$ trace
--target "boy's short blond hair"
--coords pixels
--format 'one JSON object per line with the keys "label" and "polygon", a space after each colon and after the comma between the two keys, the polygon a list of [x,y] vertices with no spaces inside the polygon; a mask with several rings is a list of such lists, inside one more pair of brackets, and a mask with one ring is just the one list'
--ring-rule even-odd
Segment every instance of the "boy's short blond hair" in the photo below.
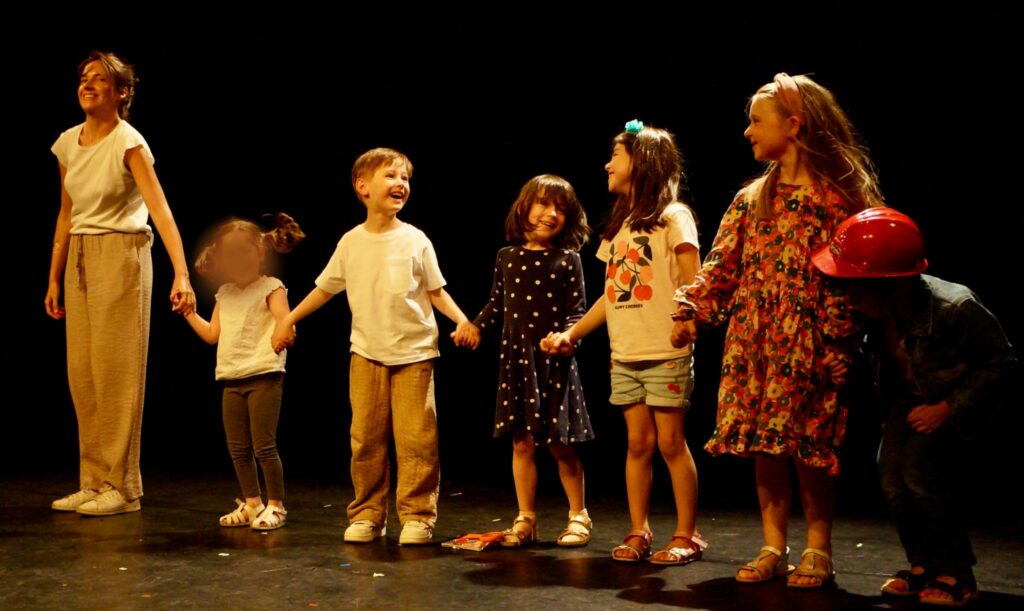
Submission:
{"label": "boy's short blond hair", "polygon": [[374,148],[359,156],[352,167],[351,176],[351,181],[354,189],[357,179],[362,178],[366,180],[382,167],[398,163],[406,166],[410,179],[413,172],[413,165],[407,156],[396,150],[388,148]]}

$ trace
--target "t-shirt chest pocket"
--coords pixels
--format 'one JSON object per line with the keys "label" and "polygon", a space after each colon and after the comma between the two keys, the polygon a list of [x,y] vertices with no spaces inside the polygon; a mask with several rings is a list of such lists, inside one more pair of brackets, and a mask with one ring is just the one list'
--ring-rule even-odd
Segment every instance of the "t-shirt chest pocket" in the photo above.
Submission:
{"label": "t-shirt chest pocket", "polygon": [[414,271],[414,267],[415,261],[410,257],[403,258],[389,258],[386,262],[386,272],[385,281],[387,290],[394,293],[401,294],[406,294],[415,290],[416,283]]}

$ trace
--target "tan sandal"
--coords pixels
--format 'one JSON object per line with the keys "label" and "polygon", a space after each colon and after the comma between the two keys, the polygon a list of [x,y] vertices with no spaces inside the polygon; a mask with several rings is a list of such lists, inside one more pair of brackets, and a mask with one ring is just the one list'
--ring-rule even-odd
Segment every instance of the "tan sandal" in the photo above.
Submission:
{"label": "tan sandal", "polygon": [[[767,545],[762,547],[757,557],[751,562],[744,565],[737,570],[736,577],[736,582],[753,584],[766,582],[778,577],[785,576],[795,569],[789,565],[789,558],[790,550],[788,545],[784,551]],[[777,562],[771,569],[766,571],[763,566],[773,556],[778,558]],[[742,577],[746,573],[755,573],[757,577]]]}
{"label": "tan sandal", "polygon": [[238,503],[238,507],[233,511],[220,517],[219,522],[221,527],[241,527],[250,526],[254,520],[266,509],[262,503],[257,507],[250,506],[244,501],[235,498],[235,502]]}
{"label": "tan sandal", "polygon": [[[514,520],[512,527],[503,531],[500,542],[500,546],[504,548],[515,548],[522,547],[537,542],[537,527],[535,518],[533,518],[520,514]],[[523,533],[515,529],[518,524],[526,524],[529,528],[529,532]]]}
{"label": "tan sandal", "polygon": [[[835,571],[831,556],[820,549],[806,548],[801,556],[801,565],[789,577],[787,583],[788,587],[796,589],[818,589],[835,579]],[[809,577],[817,580],[817,582],[805,584],[796,583],[792,580],[799,577]],[[810,568],[803,568],[803,561],[810,555],[811,563]],[[824,562],[817,562],[819,557]]]}
{"label": "tan sandal", "polygon": [[[702,559],[703,552],[709,545],[697,532],[691,536],[674,534],[668,545],[656,552],[649,560],[651,564],[671,566],[683,566]],[[675,544],[680,541],[682,545]]]}
{"label": "tan sandal", "polygon": [[[636,563],[647,559],[651,554],[651,549],[653,541],[653,534],[649,531],[631,531],[624,539],[623,543],[612,550],[612,559],[619,562]],[[629,544],[631,540],[638,540],[640,544],[637,548]]]}
{"label": "tan sandal", "polygon": [[252,522],[252,530],[266,531],[273,530],[283,527],[286,523],[287,512],[284,507],[272,505],[268,505]]}
{"label": "tan sandal", "polygon": [[563,547],[581,547],[587,545],[591,538],[591,532],[593,528],[593,523],[586,509],[584,509],[580,512],[574,514],[570,512],[568,525],[558,536],[556,540],[557,545]]}

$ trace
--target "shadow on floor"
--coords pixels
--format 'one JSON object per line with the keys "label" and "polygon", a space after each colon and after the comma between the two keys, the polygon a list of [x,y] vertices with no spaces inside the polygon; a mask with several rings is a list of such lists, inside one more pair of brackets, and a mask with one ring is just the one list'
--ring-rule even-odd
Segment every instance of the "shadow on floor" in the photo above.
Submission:
{"label": "shadow on floor", "polygon": [[[581,591],[575,599],[582,603],[589,598],[588,590],[618,590],[617,599],[634,603],[663,605],[687,609],[705,609],[711,611],[757,610],[762,611],[801,611],[879,609],[921,609],[916,600],[904,600],[881,596],[866,596],[849,592],[836,585],[830,585],[818,590],[803,591],[787,588],[781,579],[767,584],[751,585],[738,584],[733,578],[716,578],[688,584],[681,589],[668,584],[681,572],[691,571],[701,565],[686,567],[659,567],[648,563],[626,564],[616,562],[605,556],[586,556],[559,558],[548,554],[540,547],[534,551],[522,551],[518,553],[486,552],[477,557],[465,558],[469,562],[480,567],[463,572],[463,577],[476,585],[518,588],[571,587]],[[971,609],[1024,610],[1024,597],[997,593],[986,593]]]}

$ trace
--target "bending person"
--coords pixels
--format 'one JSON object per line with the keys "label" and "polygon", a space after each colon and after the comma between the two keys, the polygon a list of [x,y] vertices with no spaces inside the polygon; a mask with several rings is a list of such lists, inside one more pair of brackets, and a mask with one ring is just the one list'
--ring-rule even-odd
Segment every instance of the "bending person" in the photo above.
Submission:
{"label": "bending person", "polygon": [[881,484],[910,566],[889,578],[881,589],[889,595],[918,597],[922,603],[950,606],[965,604],[978,594],[972,567],[976,563],[960,502],[970,484],[957,476],[956,462],[961,458],[964,439],[977,432],[1005,396],[1017,360],[1000,324],[967,287],[922,274],[927,267],[922,236],[912,220],[891,208],[876,208],[855,215],[838,228],[830,244],[812,256],[816,268],[827,276],[848,279],[849,304],[873,322],[867,329],[867,352],[872,358],[884,414],[884,429],[878,459]]}

